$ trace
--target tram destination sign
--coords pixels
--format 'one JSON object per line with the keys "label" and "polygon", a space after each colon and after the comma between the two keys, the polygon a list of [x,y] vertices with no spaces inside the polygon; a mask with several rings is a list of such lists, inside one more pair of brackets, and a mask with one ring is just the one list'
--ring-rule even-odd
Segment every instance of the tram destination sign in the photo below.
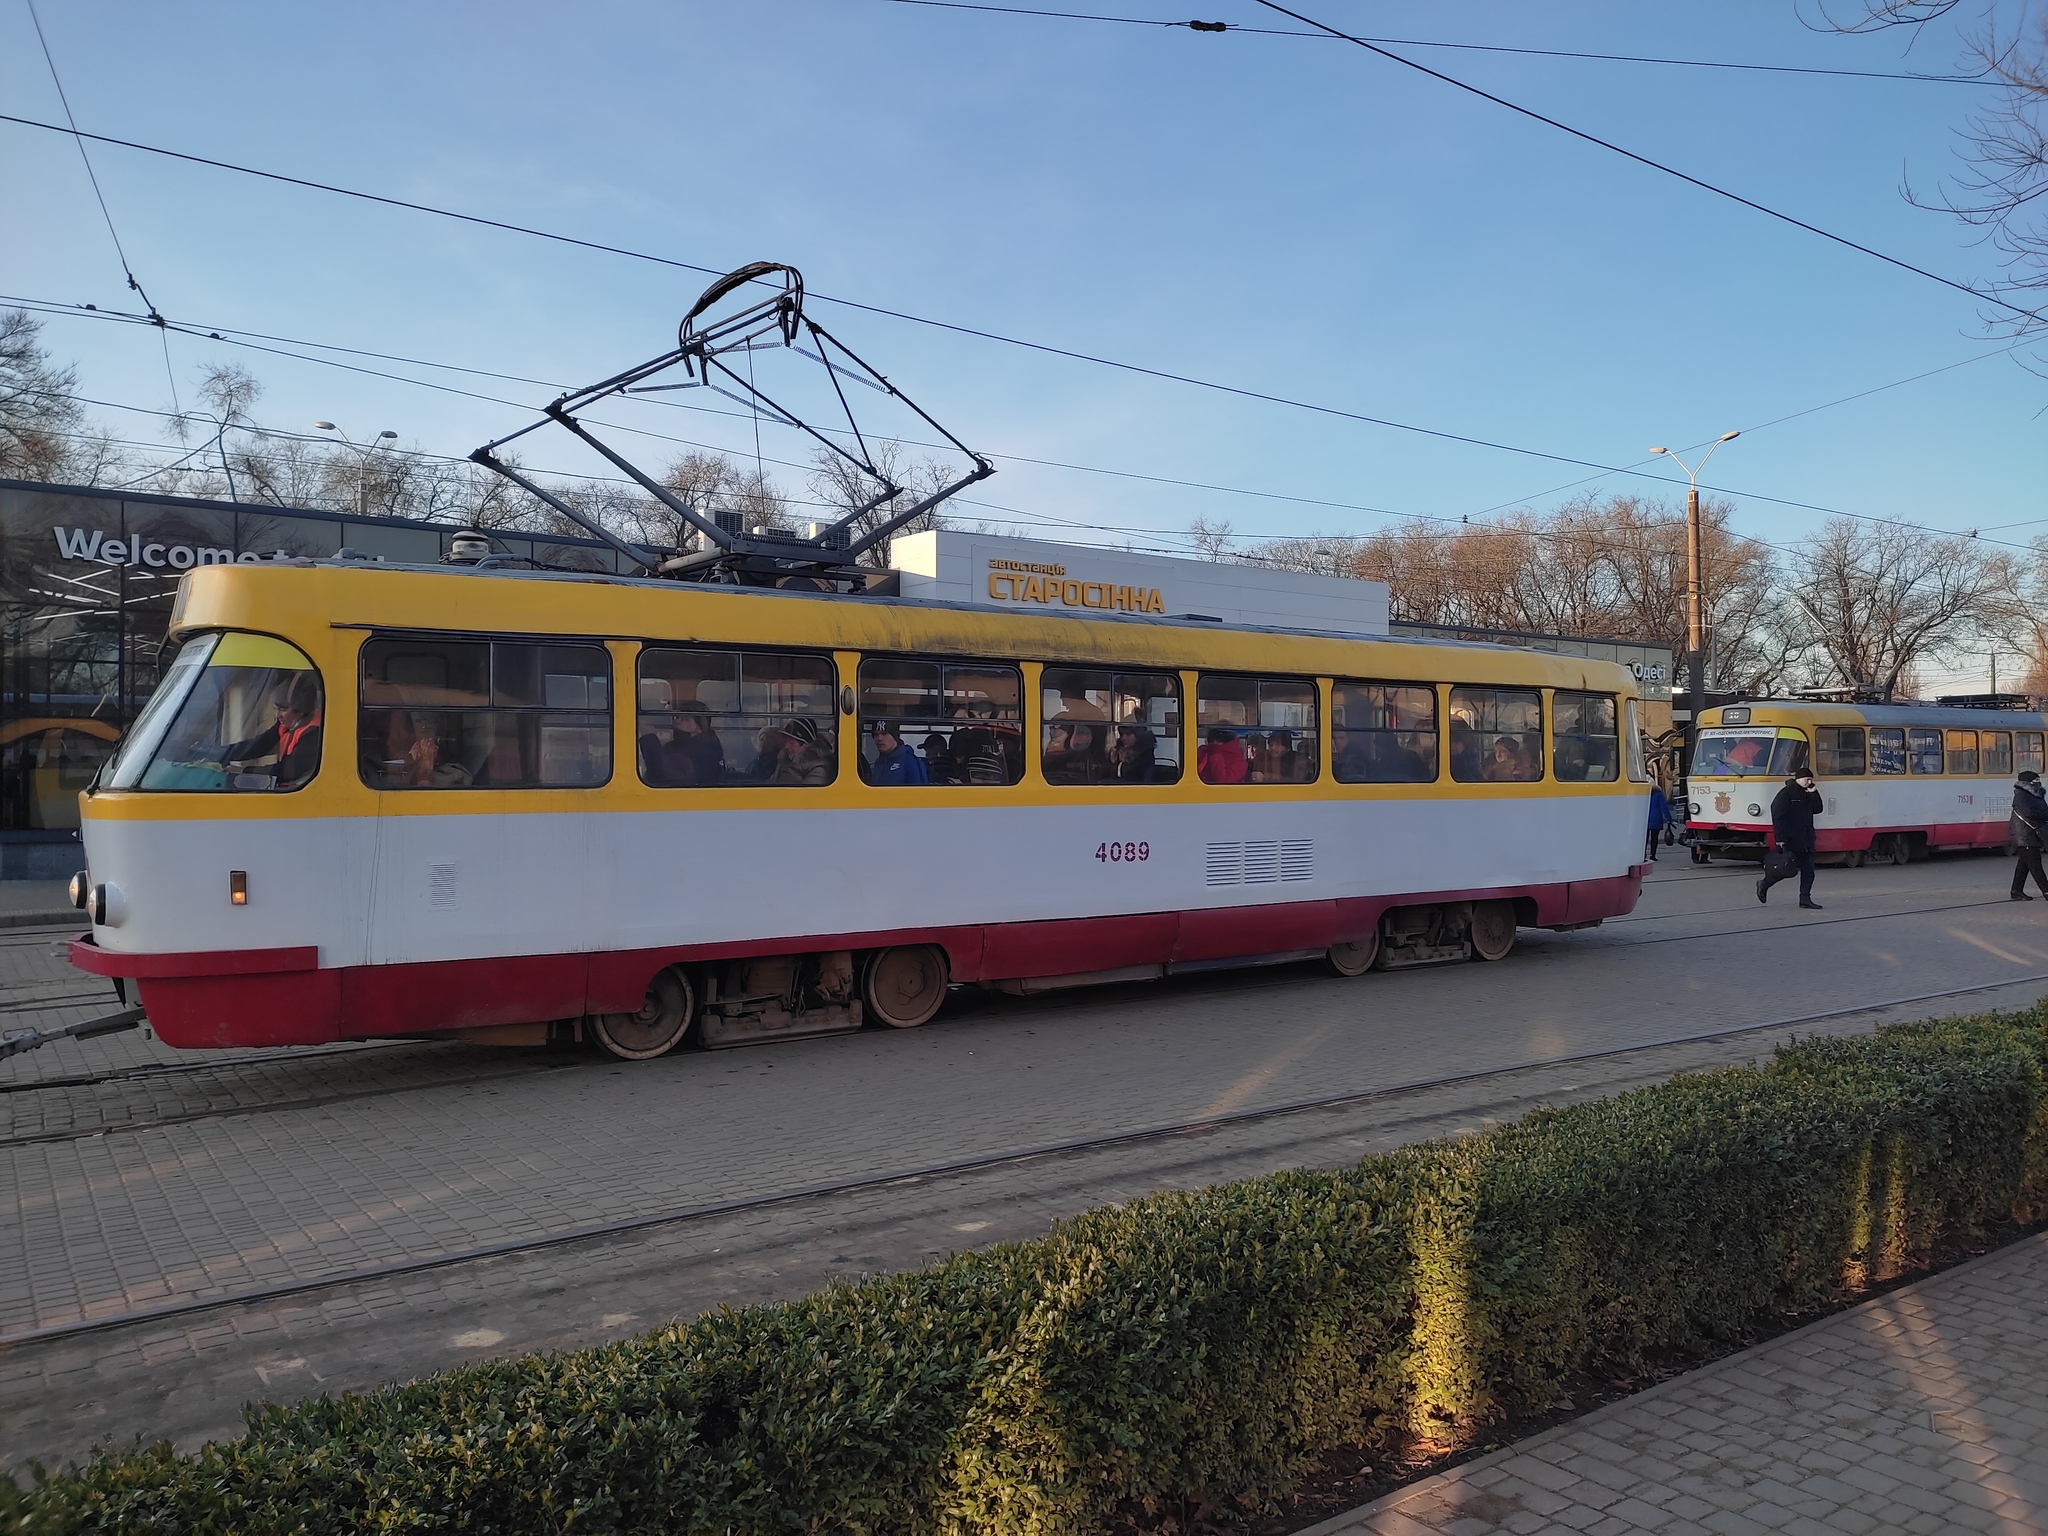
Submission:
{"label": "tram destination sign", "polygon": [[1014,611],[1055,612],[1074,617],[1150,616],[1247,628],[1290,629],[1377,636],[1388,634],[1388,587],[1382,582],[947,530],[935,530],[896,538],[890,555],[904,598]]}

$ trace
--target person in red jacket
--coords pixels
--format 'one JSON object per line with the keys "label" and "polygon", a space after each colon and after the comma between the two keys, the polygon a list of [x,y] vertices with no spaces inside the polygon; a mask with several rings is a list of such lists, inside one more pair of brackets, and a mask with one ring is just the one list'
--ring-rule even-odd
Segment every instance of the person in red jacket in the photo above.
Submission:
{"label": "person in red jacket", "polygon": [[1242,784],[1248,780],[1250,764],[1244,747],[1233,732],[1227,729],[1216,728],[1209,731],[1205,743],[1197,748],[1197,762],[1198,776],[1203,782],[1213,784]]}
{"label": "person in red jacket", "polygon": [[319,767],[322,730],[321,689],[316,675],[308,670],[291,673],[272,690],[271,701],[276,716],[273,724],[255,737],[223,746],[220,756],[223,765],[252,763],[275,756],[276,788],[286,790],[296,789],[311,779]]}

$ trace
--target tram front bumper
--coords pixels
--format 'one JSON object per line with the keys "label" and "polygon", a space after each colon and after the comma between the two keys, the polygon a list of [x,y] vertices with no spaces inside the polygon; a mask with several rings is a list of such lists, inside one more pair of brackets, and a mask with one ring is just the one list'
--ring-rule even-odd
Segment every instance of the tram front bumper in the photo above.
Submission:
{"label": "tram front bumper", "polygon": [[108,951],[88,935],[70,941],[69,960],[82,971],[121,981],[125,998],[131,986],[158,1037],[174,1047],[327,1044],[341,1038],[339,972],[319,969],[317,946],[225,951],[142,954]]}

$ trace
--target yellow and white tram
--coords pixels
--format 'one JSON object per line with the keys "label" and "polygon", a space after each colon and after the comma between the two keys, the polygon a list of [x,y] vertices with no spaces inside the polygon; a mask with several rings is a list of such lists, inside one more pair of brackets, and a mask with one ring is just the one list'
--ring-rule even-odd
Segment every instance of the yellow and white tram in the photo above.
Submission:
{"label": "yellow and white tram", "polygon": [[1770,800],[1785,777],[1802,769],[1814,773],[1826,806],[1816,825],[1818,851],[1844,863],[1907,862],[1941,848],[1996,847],[2007,843],[2013,776],[2022,769],[2043,772],[2044,718],[2041,714],[1924,704],[1858,705],[1758,701],[1703,710],[1687,790],[1687,819],[1696,861],[1717,853],[1754,854],[1770,844]]}
{"label": "yellow and white tram", "polygon": [[1517,925],[1574,928],[1632,910],[1640,893],[1647,793],[1632,677],[1615,664],[1490,647],[1241,629],[1114,611],[1086,618],[856,596],[499,569],[411,567],[335,558],[211,567],[185,577],[170,628],[175,658],[151,703],[82,803],[87,872],[76,890],[94,922],[72,959],[139,998],[160,1037],[174,1046],[279,1045],[422,1033],[532,1043],[574,1026],[620,1056],[930,1018],[952,983],[1039,989],[1319,953],[1343,972],[1508,953]]}

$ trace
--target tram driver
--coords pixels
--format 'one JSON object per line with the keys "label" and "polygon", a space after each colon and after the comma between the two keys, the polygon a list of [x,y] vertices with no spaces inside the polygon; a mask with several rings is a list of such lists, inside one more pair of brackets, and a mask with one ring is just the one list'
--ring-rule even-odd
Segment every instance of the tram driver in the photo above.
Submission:
{"label": "tram driver", "polygon": [[275,716],[273,724],[255,737],[222,746],[219,756],[223,767],[252,764],[274,757],[275,786],[282,790],[297,789],[312,778],[319,766],[322,730],[321,687],[316,673],[295,670],[280,680],[269,697]]}

